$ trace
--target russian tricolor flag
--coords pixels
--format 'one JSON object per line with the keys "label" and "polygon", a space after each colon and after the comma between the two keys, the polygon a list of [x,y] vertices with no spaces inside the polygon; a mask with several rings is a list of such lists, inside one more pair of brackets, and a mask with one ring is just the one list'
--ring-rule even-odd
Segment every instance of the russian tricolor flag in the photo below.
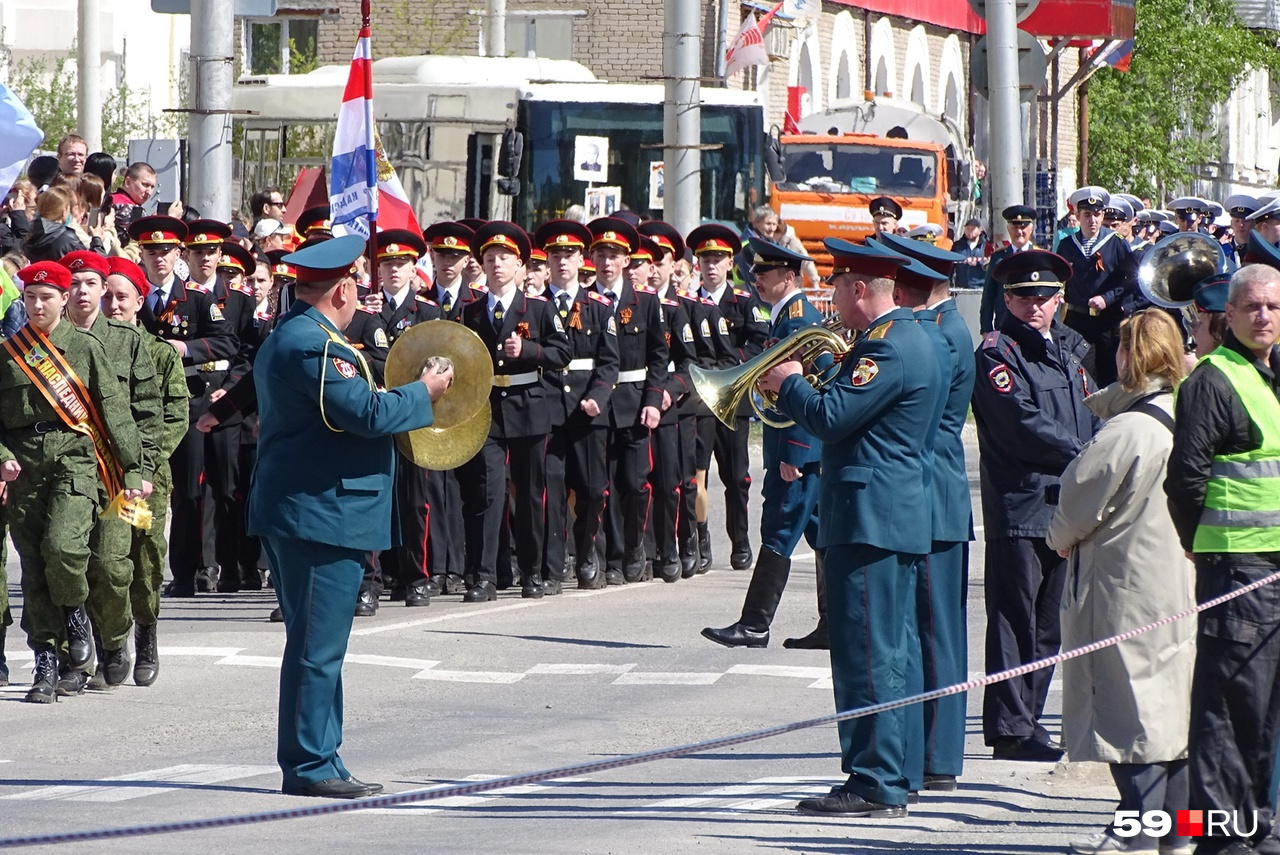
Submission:
{"label": "russian tricolor flag", "polygon": [[330,169],[329,190],[332,223],[336,227],[341,226],[349,233],[369,237],[371,220],[381,230],[399,228],[421,231],[403,188],[380,144],[373,117],[373,89],[370,27],[362,26],[338,117]]}

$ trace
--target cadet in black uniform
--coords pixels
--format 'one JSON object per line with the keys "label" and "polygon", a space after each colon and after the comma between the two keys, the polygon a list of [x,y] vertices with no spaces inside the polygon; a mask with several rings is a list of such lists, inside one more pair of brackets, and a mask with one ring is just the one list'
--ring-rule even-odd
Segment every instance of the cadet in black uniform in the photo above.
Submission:
{"label": "cadet in black uniform", "polygon": [[[240,560],[245,517],[244,498],[248,493],[238,490],[242,483],[240,452],[243,418],[234,413],[206,434],[204,453],[204,497],[202,503],[202,569],[197,578],[197,589],[232,593],[240,590]],[[224,271],[221,265],[223,243],[231,239],[231,229],[227,224],[212,220],[200,219],[187,223],[187,262],[194,275],[190,286],[211,294],[238,342],[238,351],[229,368],[209,394],[210,405],[227,393],[247,370],[246,348],[252,347],[254,301],[252,293],[230,287],[230,282],[242,284],[243,272],[234,268]],[[209,277],[196,281],[196,271],[212,271]]]}
{"label": "cadet in black uniform", "polygon": [[[462,502],[456,469],[433,474],[428,483],[428,502],[435,511],[429,533],[430,568],[431,576],[428,586],[431,593],[461,593],[466,589],[463,582],[465,537],[462,515]],[[465,276],[474,230],[461,223],[446,221],[434,224],[424,231],[424,239],[429,245],[434,274],[433,292],[429,296],[439,305],[443,319],[457,321],[461,319],[464,305],[475,300],[487,300],[487,291],[466,284]]]}
{"label": "cadet in black uniform", "polygon": [[[1057,500],[1059,476],[1097,429],[1096,419],[1083,401],[1095,388],[1083,365],[1085,340],[1055,320],[1064,283],[1072,273],[1062,257],[1039,249],[1016,254],[996,266],[992,276],[1005,287],[1008,312],[1000,331],[986,334],[977,350],[973,408],[979,437],[981,490],[985,531],[986,669],[991,674],[1056,654],[1060,645],[1059,608],[1068,564],[1044,542]],[[1040,723],[1053,669],[1046,669],[986,687],[982,722],[985,740],[998,759],[1056,761],[1064,754]]]}
{"label": "cadet in black uniform", "polygon": [[1083,187],[1069,197],[1080,222],[1080,230],[1061,240],[1055,251],[1068,262],[1073,272],[1065,287],[1066,325],[1080,333],[1093,349],[1093,373],[1101,387],[1116,380],[1115,354],[1119,324],[1134,307],[1139,294],[1136,285],[1136,265],[1130,246],[1102,224],[1105,208],[1111,200],[1107,191],[1099,187]]}
{"label": "cadet in black uniform", "polygon": [[[434,508],[429,501],[429,478],[435,476],[398,452],[394,481],[395,493],[394,511],[397,515],[400,543],[381,553],[376,561],[367,562],[356,606],[358,616],[368,616],[376,612],[377,604],[385,586],[391,588],[391,600],[401,600],[410,608],[430,605],[429,536]],[[440,318],[439,310],[434,302],[416,294],[416,262],[427,250],[426,242],[416,233],[401,229],[377,232],[375,240],[378,265],[378,280],[383,298],[378,324],[385,329],[389,347],[403,333],[416,324]]]}
{"label": "cadet in black uniform", "polygon": [[[658,298],[662,309],[665,339],[669,355],[667,382],[664,390],[659,425],[651,433],[651,460],[652,520],[649,530],[653,549],[654,573],[665,582],[673,583],[681,577],[681,563],[678,545],[678,522],[681,497],[681,459],[678,418],[680,406],[693,390],[688,368],[695,358],[693,336],[687,310],[673,292]],[[638,249],[632,256],[627,275],[632,286],[651,290],[654,260],[664,253],[652,238],[640,236]]]}
{"label": "cadet in black uniform", "polygon": [[[654,260],[650,283],[661,300],[678,299],[688,315],[693,341],[693,359],[701,367],[708,370],[729,367],[738,363],[727,335],[727,326],[714,303],[694,293],[680,291],[673,282],[675,260],[685,257],[684,239],[672,225],[661,221],[647,221],[638,228],[639,233],[653,239],[660,253]],[[700,418],[715,419],[693,388],[679,404],[677,420],[680,460],[680,507],[678,517],[678,535],[682,578],[689,578],[708,569],[711,562],[701,563],[699,555],[699,529],[707,529],[705,521],[698,523],[698,471],[709,464],[711,448],[706,448],[707,461],[699,466],[697,429]],[[707,548],[709,553],[709,530]]]}
{"label": "cadet in black uniform", "polygon": [[[717,305],[726,323],[728,336],[739,362],[745,362],[761,352],[768,335],[768,316],[758,298],[747,291],[732,287],[728,277],[733,258],[742,249],[738,236],[724,226],[709,224],[693,229],[686,242],[698,261],[702,279],[702,296],[709,298]],[[735,571],[751,568],[753,556],[750,542],[748,507],[750,485],[748,444],[750,404],[744,397],[737,414],[736,428],[732,430],[715,419],[711,425],[698,424],[700,443],[713,445],[720,478],[725,487],[726,525],[731,543],[730,565]],[[709,532],[704,539],[700,530],[701,549],[710,556]],[[707,488],[707,477],[704,470],[699,476],[701,488]]]}
{"label": "cadet in black uniform", "polygon": [[476,300],[464,305],[462,322],[478,334],[491,352],[495,375],[491,401],[493,421],[488,439],[480,452],[459,470],[466,535],[467,565],[465,603],[496,600],[496,560],[509,472],[515,491],[513,539],[522,580],[522,597],[541,598],[544,594],[540,570],[543,557],[545,483],[544,442],[551,429],[549,409],[539,370],[564,368],[569,360],[569,343],[558,315],[543,298],[525,296],[515,280],[521,263],[528,258],[531,243],[523,230],[510,222],[494,221],[478,229],[473,242],[473,254],[482,261],[490,290],[487,301]]}
{"label": "cadet in black uniform", "polygon": [[609,495],[604,523],[607,583],[616,585],[638,581],[644,576],[646,561],[644,541],[649,506],[650,432],[660,423],[663,394],[666,388],[668,356],[660,302],[647,288],[634,289],[624,276],[632,253],[638,248],[639,234],[628,222],[613,218],[600,218],[587,224],[592,236],[590,250],[598,277],[593,289],[610,300],[618,333],[619,375],[610,405],[609,470]]}
{"label": "cadet in black uniform", "polygon": [[552,220],[538,229],[534,240],[547,252],[549,281],[545,294],[566,332],[570,345],[570,360],[563,371],[543,370],[553,427],[546,448],[547,495],[546,508],[547,530],[541,578],[548,593],[557,593],[566,576],[567,493],[571,488],[575,497],[573,540],[578,588],[604,588],[606,575],[596,560],[597,544],[605,507],[608,470],[606,454],[611,399],[618,372],[617,330],[612,307],[604,296],[581,287],[577,276],[592,235],[584,225],[570,220]]}
{"label": "cadet in black uniform", "polygon": [[149,332],[170,343],[182,358],[191,397],[190,426],[188,432],[169,460],[173,478],[170,565],[174,578],[164,592],[171,597],[190,597],[196,594],[196,575],[202,556],[201,477],[205,464],[205,438],[195,425],[208,406],[211,393],[220,386],[238,350],[238,342],[212,294],[192,289],[173,272],[181,243],[187,236],[187,225],[172,217],[154,216],[135,220],[130,226],[130,236],[142,247],[142,262],[152,289],[138,317]]}

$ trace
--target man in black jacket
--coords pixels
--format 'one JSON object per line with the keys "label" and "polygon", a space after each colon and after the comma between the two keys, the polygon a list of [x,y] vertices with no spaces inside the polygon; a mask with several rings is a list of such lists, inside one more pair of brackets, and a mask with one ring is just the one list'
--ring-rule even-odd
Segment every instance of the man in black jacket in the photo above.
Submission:
{"label": "man in black jacket", "polygon": [[[1280,357],[1273,348],[1280,333],[1280,271],[1269,265],[1280,263],[1280,253],[1273,253],[1267,264],[1250,264],[1233,275],[1225,314],[1229,328],[1220,347],[1203,360],[1178,390],[1174,439],[1165,486],[1170,511],[1183,546],[1196,562],[1196,597],[1200,602],[1234,591],[1280,570],[1280,525],[1271,496],[1280,459]],[[1192,688],[1189,748],[1190,804],[1235,812],[1236,826],[1207,828],[1196,852],[1280,852],[1273,830],[1274,817],[1270,792],[1280,714],[1280,585],[1270,584],[1200,614]],[[1237,835],[1248,828],[1251,811],[1258,821],[1252,839]]]}
{"label": "man in black jacket", "polygon": [[[1012,255],[993,270],[992,277],[1003,285],[1008,312],[999,331],[986,334],[977,350],[973,408],[979,438],[981,487],[985,535],[985,590],[987,613],[986,670],[992,674],[1055,654],[1060,645],[1059,606],[1066,575],[1066,562],[1044,542],[1057,500],[1060,474],[1097,430],[1097,420],[1084,404],[1084,397],[1095,389],[1082,364],[1087,348],[1081,336],[1054,320],[1070,270],[1064,258],[1042,250],[1030,250]],[[983,726],[985,739],[997,759],[1057,761],[1063,752],[1040,723],[1053,670],[1044,669],[987,687],[984,697]]]}

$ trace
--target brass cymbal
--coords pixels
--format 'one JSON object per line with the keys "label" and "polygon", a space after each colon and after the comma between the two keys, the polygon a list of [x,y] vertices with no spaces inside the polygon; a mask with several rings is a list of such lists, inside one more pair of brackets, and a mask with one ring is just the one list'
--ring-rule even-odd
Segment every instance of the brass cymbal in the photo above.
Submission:
{"label": "brass cymbal", "polygon": [[475,332],[460,323],[444,320],[434,320],[411,327],[400,335],[388,354],[384,374],[387,388],[395,388],[418,380],[428,359],[434,355],[450,358],[454,367],[453,384],[433,406],[434,429],[446,429],[469,422],[481,408],[488,410],[493,381],[492,361],[483,342]]}
{"label": "brass cymbal", "polygon": [[395,442],[400,451],[413,460],[418,466],[435,471],[451,470],[467,462],[479,452],[489,434],[491,422],[491,410],[487,403],[467,422],[448,428],[427,427],[395,435]]}

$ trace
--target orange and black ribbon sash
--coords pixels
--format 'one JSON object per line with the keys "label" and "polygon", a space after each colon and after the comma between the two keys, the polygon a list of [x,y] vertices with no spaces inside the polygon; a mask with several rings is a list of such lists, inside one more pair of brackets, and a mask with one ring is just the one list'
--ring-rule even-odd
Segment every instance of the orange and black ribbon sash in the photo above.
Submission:
{"label": "orange and black ribbon sash", "polygon": [[123,478],[122,469],[111,448],[104,422],[89,392],[65,358],[39,330],[28,324],[3,342],[4,348],[69,429],[90,437],[93,442],[100,477],[110,497],[115,498],[122,490]]}

